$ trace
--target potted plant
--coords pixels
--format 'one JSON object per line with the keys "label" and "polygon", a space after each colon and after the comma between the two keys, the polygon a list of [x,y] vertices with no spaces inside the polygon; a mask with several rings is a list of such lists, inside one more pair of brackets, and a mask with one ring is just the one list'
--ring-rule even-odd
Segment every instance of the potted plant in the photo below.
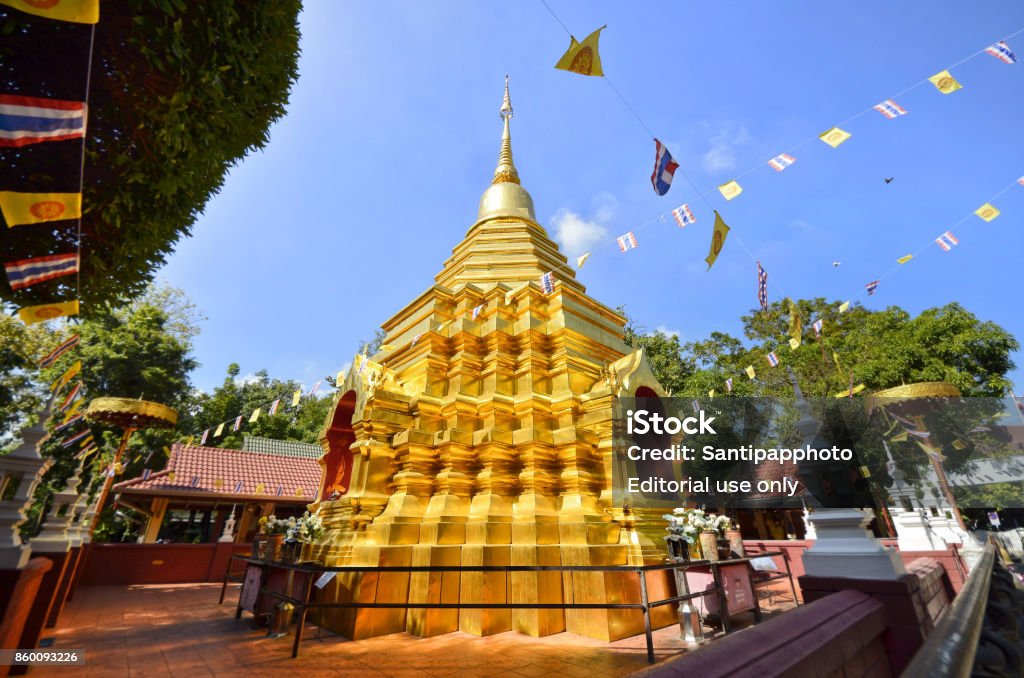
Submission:
{"label": "potted plant", "polygon": [[298,520],[290,519],[285,537],[287,543],[295,544],[295,560],[312,561],[312,546],[323,536],[324,528],[320,516],[307,511]]}
{"label": "potted plant", "polygon": [[689,519],[688,510],[683,508],[675,508],[672,514],[667,514],[663,516],[669,524],[666,530],[669,534],[665,538],[668,548],[670,560],[677,562],[685,562],[689,560],[691,548],[696,541],[699,530]]}
{"label": "potted plant", "polygon": [[288,525],[288,521],[277,519],[275,515],[261,517],[259,520],[260,533],[266,535],[268,543],[265,556],[268,561],[277,560],[281,560],[281,551]]}

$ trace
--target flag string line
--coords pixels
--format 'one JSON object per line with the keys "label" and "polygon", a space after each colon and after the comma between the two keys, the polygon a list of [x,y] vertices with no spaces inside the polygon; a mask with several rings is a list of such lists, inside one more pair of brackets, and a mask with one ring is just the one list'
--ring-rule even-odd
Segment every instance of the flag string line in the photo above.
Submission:
{"label": "flag string line", "polygon": [[[92,24],[90,32],[89,51],[87,62],[84,96],[85,112],[83,123],[84,128],[82,136],[79,179],[79,190],[80,200],[84,190],[84,171],[86,155],[86,145],[89,127],[89,102],[92,74],[95,34],[96,24]],[[82,256],[82,223],[84,210],[80,208],[76,226],[77,267],[76,278],[76,297],[81,305],[81,282]]]}

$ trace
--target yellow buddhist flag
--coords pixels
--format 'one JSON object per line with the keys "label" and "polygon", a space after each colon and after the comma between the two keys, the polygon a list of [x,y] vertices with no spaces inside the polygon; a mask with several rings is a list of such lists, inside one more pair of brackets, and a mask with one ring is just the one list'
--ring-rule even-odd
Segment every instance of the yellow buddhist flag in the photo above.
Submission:
{"label": "yellow buddhist flag", "polygon": [[6,191],[0,191],[0,209],[9,228],[19,225],[80,218],[81,214],[81,193],[25,193]]}
{"label": "yellow buddhist flag", "polygon": [[990,222],[1000,215],[1001,211],[989,203],[985,203],[974,212],[978,217],[987,222]]}
{"label": "yellow buddhist flag", "polygon": [[339,388],[344,381],[345,377],[345,370],[339,370],[336,375],[335,383]]}
{"label": "yellow buddhist flag", "polygon": [[223,487],[223,480],[218,478],[219,479],[215,479],[214,483],[214,487],[218,489],[222,487]]}
{"label": "yellow buddhist flag", "polygon": [[863,383],[851,389],[848,389],[836,394],[835,397],[838,398],[842,398],[849,397],[862,391],[867,387]]}
{"label": "yellow buddhist flag", "polygon": [[[184,444],[185,447],[190,447],[194,440],[195,436],[189,436],[186,440]],[[163,448],[165,452],[169,457],[170,451],[166,446]]]}
{"label": "yellow buddhist flag", "polygon": [[297,389],[293,394],[292,400],[291,404],[293,407],[298,405],[300,401],[302,394],[302,389]]}
{"label": "yellow buddhist flag", "polygon": [[96,24],[99,19],[99,0],[0,0],[0,4],[8,6],[29,14],[55,20],[89,24]]}
{"label": "yellow buddhist flag", "polygon": [[214,437],[219,437],[222,435],[224,427],[225,424],[223,422],[219,424],[214,433]]}
{"label": "yellow buddhist flag", "polygon": [[57,393],[66,386],[68,382],[81,372],[82,364],[80,360],[74,363],[57,379],[51,384],[51,391]]}
{"label": "yellow buddhist flag", "polygon": [[591,253],[587,252],[577,258],[577,269],[581,268],[589,257]]}
{"label": "yellow buddhist flag", "polygon": [[844,313],[849,309],[850,305],[850,301],[845,301],[840,305],[838,309],[839,313]]}
{"label": "yellow buddhist flag", "polygon": [[959,450],[964,450],[967,446],[959,439],[954,439],[951,443],[954,449]]}
{"label": "yellow buddhist flag", "polygon": [[708,394],[710,398],[714,398],[715,394],[715,390],[714,389],[710,389],[712,390],[709,390]]}
{"label": "yellow buddhist flag", "polygon": [[255,488],[256,495],[257,494],[261,494],[264,492],[265,488],[265,484],[263,483],[258,483]]}
{"label": "yellow buddhist flag", "polygon": [[378,352],[389,352],[394,350],[396,346],[389,344],[381,344],[378,348]]}
{"label": "yellow buddhist flag", "polygon": [[589,35],[580,44],[572,35],[569,48],[556,64],[554,68],[568,71],[587,76],[603,76],[603,72],[598,49],[599,33],[607,26],[602,26]]}
{"label": "yellow buddhist flag", "polygon": [[913,254],[908,254],[898,259],[897,262],[899,264],[904,264],[908,262],[913,258]]}
{"label": "yellow buddhist flag", "polygon": [[745,373],[747,374],[748,378],[752,380],[755,379],[756,375],[755,371],[752,365],[748,365],[745,369]]}
{"label": "yellow buddhist flag", "polygon": [[833,349],[832,354],[833,360],[835,365],[838,369],[842,369],[840,363],[839,357],[836,351],[834,350]]}
{"label": "yellow buddhist flag", "polygon": [[820,139],[825,143],[835,148],[837,147],[847,140],[853,135],[837,127],[834,127],[819,136]]}
{"label": "yellow buddhist flag", "polygon": [[261,408],[256,408],[252,413],[248,421],[250,423],[256,423],[261,413]]}
{"label": "yellow buddhist flag", "polygon": [[744,191],[735,179],[728,182],[719,186],[718,189],[726,200],[731,200],[739,195]]}
{"label": "yellow buddhist flag", "polygon": [[802,341],[802,317],[798,307],[791,299],[787,299],[789,308],[788,332],[792,338],[800,342]]}
{"label": "yellow buddhist flag", "polygon": [[792,336],[789,340],[789,344],[792,350],[796,350],[801,344],[801,340]]}
{"label": "yellow buddhist flag", "polygon": [[942,94],[949,94],[962,88],[961,84],[952,77],[948,70],[944,70],[928,78],[929,80]]}
{"label": "yellow buddhist flag", "polygon": [[890,442],[905,442],[908,438],[908,434],[905,429],[898,434],[890,438]]}
{"label": "yellow buddhist flag", "polygon": [[941,451],[937,449],[919,439],[915,438],[914,442],[928,455],[938,461],[943,461],[947,458],[939,452]]}
{"label": "yellow buddhist flag", "polygon": [[724,222],[717,211],[715,211],[715,220],[712,240],[709,254],[705,260],[708,264],[708,270],[711,269],[723,247],[730,228]]}
{"label": "yellow buddhist flag", "polygon": [[169,482],[173,482],[174,481],[176,477],[176,473],[172,470],[168,475],[167,477]]}
{"label": "yellow buddhist flag", "polygon": [[79,312],[79,303],[77,299],[73,301],[25,307],[18,310],[18,314],[23,323],[29,325],[60,317],[77,316]]}
{"label": "yellow buddhist flag", "polygon": [[295,491],[295,496],[298,497],[302,497],[304,493],[302,488],[296,488]]}
{"label": "yellow buddhist flag", "polygon": [[860,470],[862,477],[866,478],[870,478],[871,476],[869,468],[866,466],[862,466],[861,465]]}

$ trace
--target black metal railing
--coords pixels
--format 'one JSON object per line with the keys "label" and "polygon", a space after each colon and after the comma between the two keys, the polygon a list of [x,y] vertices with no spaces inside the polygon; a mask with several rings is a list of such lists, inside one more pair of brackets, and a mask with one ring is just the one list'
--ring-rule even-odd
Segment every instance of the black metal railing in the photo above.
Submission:
{"label": "black metal railing", "polygon": [[[722,566],[746,563],[749,569],[750,558],[710,561],[705,560],[636,566],[386,566],[326,566],[263,561],[233,554],[231,564],[239,560],[247,566],[270,567],[306,574],[301,597],[265,587],[266,571],[261,577],[259,593],[294,605],[298,616],[291,656],[297,658],[308,611],[312,609],[350,608],[371,609],[637,609],[643,613],[648,663],[655,661],[650,610],[662,606],[711,595],[717,595],[722,626],[725,633],[731,632],[726,594],[721,577]],[[561,602],[555,603],[519,602],[488,603],[460,601],[456,603],[424,602],[325,602],[312,599],[315,576],[327,573],[506,573],[506,600],[509,596],[509,576],[513,573],[531,573],[554,572],[635,573],[639,581],[640,603],[589,603]],[[703,591],[650,601],[647,584],[647,573],[671,570],[675,571],[708,567],[712,574],[714,586]],[[795,588],[787,554],[781,551],[755,554],[751,557],[780,556],[785,560],[786,572],[766,581],[758,581],[751,577],[751,589],[768,582],[788,577],[796,603]],[[230,564],[219,597],[222,605],[228,582],[242,582],[244,576],[232,572]],[[761,610],[755,593],[752,603],[755,621],[761,621]],[[236,618],[241,618],[241,593],[236,608]]]}

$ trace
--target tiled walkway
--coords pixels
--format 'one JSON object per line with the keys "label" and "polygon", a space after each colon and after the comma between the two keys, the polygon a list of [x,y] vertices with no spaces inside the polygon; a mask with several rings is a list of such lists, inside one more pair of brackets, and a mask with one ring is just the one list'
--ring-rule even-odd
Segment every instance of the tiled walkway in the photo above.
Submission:
{"label": "tiled walkway", "polygon": [[[625,676],[648,665],[643,635],[608,644],[566,632],[540,639],[507,632],[482,638],[458,632],[425,640],[401,633],[354,642],[333,635],[315,639],[316,627],[307,627],[299,659],[290,659],[291,638],[267,639],[264,629],[254,629],[248,613],[240,620],[233,619],[237,588],[230,588],[224,606],[218,606],[219,584],[192,584],[118,587],[88,587],[79,589],[65,610],[54,634],[54,649],[85,649],[87,676],[259,676],[292,673],[298,678],[308,676],[509,676],[582,677]],[[678,627],[668,627],[654,633],[658,660],[685,651],[686,644],[679,639]],[[29,675],[83,675],[81,667],[62,669],[36,667]]]}

